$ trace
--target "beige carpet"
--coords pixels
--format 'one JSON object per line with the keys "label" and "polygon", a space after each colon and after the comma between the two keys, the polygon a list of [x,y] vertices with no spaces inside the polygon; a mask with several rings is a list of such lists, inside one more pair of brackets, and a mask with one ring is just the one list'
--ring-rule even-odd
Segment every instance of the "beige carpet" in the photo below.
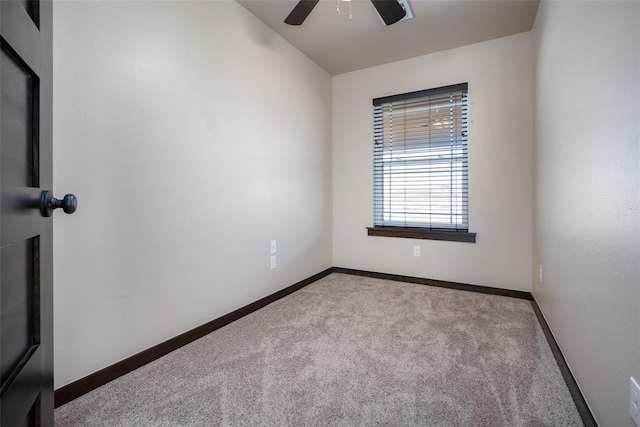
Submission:
{"label": "beige carpet", "polygon": [[396,426],[581,426],[581,421],[530,304],[524,300],[339,274],[332,274],[307,287],[55,410],[56,426],[326,426],[390,425]]}

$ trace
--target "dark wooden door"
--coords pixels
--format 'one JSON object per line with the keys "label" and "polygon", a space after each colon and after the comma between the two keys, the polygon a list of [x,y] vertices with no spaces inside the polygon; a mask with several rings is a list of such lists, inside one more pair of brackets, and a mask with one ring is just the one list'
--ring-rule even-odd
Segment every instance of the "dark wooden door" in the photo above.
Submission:
{"label": "dark wooden door", "polygon": [[42,190],[52,187],[52,2],[39,0],[0,0],[1,69],[0,142],[0,252],[0,356],[1,378],[0,401],[0,422],[2,427],[40,426],[53,426],[53,381],[52,278],[52,219],[44,217],[39,210]]}

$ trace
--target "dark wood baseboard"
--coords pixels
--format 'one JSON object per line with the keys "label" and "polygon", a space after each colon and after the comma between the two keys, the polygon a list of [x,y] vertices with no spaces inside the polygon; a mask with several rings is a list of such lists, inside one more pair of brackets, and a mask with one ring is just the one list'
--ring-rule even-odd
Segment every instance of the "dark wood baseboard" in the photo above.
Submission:
{"label": "dark wood baseboard", "polygon": [[570,370],[566,361],[547,323],[534,297],[531,302],[535,313],[547,340],[571,395],[585,427],[599,427],[585,400],[583,395],[573,375]]}
{"label": "dark wood baseboard", "polygon": [[339,273],[453,289],[531,300],[534,311],[548,342],[579,413],[586,427],[599,427],[590,410],[542,313],[532,294],[527,292],[422,278],[338,267],[332,267],[319,273],[207,323],[186,332],[78,380],[55,391],[55,406],[58,407],[142,366],[147,364],[222,327],[298,290],[332,273]]}
{"label": "dark wood baseboard", "polygon": [[530,292],[521,291],[498,288],[476,285],[430,279],[392,274],[367,271],[338,267],[334,267],[333,272],[395,281],[454,289],[459,290],[511,297],[522,299],[531,300],[532,296]]}
{"label": "dark wood baseboard", "polygon": [[152,347],[60,388],[55,391],[55,407],[58,407],[153,361],[222,327],[231,323],[316,281],[332,273],[334,268],[330,268],[247,305],[225,315]]}

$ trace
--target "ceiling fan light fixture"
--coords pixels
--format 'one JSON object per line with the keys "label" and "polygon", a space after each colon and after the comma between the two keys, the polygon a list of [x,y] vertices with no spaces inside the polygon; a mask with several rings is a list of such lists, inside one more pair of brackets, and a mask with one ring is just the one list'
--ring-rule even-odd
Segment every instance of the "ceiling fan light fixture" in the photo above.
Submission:
{"label": "ceiling fan light fixture", "polygon": [[[399,21],[407,15],[408,4],[406,0],[370,0],[377,12],[384,22],[385,25],[390,25]],[[285,23],[291,25],[301,25],[320,0],[299,0],[295,7],[285,20]],[[352,9],[352,1],[347,0],[349,3],[350,14],[349,12],[349,21],[353,18],[351,11]],[[340,12],[340,0],[336,0],[338,15]]]}

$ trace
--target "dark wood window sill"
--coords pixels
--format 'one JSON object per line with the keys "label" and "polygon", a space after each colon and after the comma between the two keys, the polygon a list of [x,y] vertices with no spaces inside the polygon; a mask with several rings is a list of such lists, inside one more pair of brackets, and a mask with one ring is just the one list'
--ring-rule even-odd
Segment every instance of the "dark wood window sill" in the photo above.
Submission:
{"label": "dark wood window sill", "polygon": [[437,240],[476,243],[476,233],[460,231],[438,230],[425,229],[421,228],[403,227],[367,227],[369,237],[370,236],[397,237],[402,238]]}

